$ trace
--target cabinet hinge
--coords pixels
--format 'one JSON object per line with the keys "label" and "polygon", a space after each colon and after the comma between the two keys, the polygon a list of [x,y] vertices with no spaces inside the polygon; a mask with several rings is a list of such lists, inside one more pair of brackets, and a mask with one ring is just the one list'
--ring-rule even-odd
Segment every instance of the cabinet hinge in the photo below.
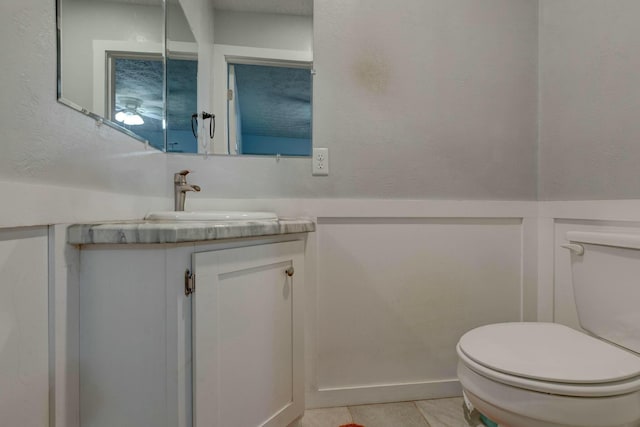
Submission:
{"label": "cabinet hinge", "polygon": [[196,279],[195,274],[191,273],[188,269],[185,272],[185,295],[188,296],[194,293],[195,291]]}
{"label": "cabinet hinge", "polygon": [[233,99],[233,95],[234,93],[232,89],[228,89],[227,95],[228,101],[232,101]]}

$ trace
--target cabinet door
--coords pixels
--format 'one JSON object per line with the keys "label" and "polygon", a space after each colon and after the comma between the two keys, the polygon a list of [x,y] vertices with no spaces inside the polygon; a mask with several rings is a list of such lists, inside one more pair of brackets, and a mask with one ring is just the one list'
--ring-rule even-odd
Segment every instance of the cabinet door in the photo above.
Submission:
{"label": "cabinet door", "polygon": [[[193,268],[196,275],[196,286],[193,303],[193,343],[194,427],[285,427],[304,413],[303,344],[303,242],[296,241],[200,253],[193,255]],[[295,273],[292,277],[286,273],[292,267]]]}

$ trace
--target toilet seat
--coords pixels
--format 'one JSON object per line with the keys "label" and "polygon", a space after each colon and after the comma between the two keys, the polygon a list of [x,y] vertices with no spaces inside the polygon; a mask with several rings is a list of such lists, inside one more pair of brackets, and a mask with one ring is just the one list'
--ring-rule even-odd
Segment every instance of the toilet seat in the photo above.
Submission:
{"label": "toilet seat", "polygon": [[462,363],[480,375],[501,383],[528,390],[558,395],[581,397],[595,397],[614,396],[640,391],[640,357],[562,325],[549,323],[506,323],[490,325],[474,329],[463,336],[458,343],[457,351]]}

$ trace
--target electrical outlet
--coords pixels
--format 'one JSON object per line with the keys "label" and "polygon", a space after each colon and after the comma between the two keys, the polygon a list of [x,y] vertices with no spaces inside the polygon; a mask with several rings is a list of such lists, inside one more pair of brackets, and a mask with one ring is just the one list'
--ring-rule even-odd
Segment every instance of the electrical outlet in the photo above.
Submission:
{"label": "electrical outlet", "polygon": [[325,176],[329,175],[329,163],[328,148],[313,148],[312,169],[312,175],[321,176]]}

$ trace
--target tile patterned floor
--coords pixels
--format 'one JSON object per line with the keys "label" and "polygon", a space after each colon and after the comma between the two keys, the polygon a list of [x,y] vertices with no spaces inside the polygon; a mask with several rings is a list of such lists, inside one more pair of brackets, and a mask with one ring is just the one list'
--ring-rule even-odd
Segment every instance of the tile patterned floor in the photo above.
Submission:
{"label": "tile patterned floor", "polygon": [[324,409],[307,410],[301,422],[301,427],[338,427],[345,424],[354,423],[360,424],[366,427],[467,427],[468,425],[464,419],[462,408],[462,397],[411,402],[405,402],[356,406]]}

